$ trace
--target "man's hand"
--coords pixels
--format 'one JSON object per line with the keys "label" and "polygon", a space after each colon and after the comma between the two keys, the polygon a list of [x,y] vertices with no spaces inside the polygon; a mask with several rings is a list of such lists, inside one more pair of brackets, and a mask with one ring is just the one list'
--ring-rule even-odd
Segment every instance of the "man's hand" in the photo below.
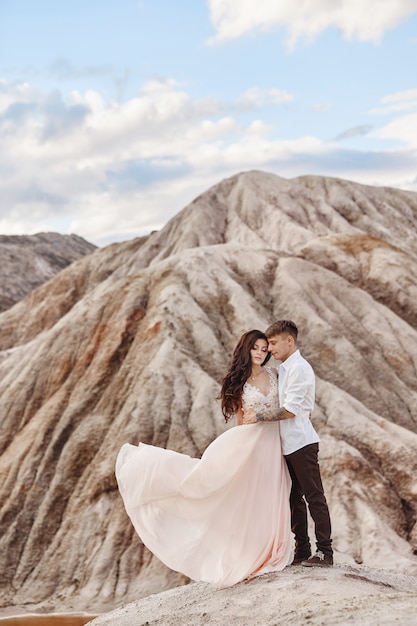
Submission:
{"label": "man's hand", "polygon": [[257,422],[256,413],[251,407],[250,409],[243,409],[243,424],[252,424]]}

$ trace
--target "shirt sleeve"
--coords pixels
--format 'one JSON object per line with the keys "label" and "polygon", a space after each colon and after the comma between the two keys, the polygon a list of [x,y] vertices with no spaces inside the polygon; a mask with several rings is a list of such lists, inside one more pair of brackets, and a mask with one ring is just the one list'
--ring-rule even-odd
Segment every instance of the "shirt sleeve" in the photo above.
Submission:
{"label": "shirt sleeve", "polygon": [[281,400],[281,406],[290,412],[297,416],[304,411],[312,411],[313,409],[311,398],[314,398],[314,394],[315,380],[313,371],[305,367],[300,367],[299,364],[289,370],[284,396]]}

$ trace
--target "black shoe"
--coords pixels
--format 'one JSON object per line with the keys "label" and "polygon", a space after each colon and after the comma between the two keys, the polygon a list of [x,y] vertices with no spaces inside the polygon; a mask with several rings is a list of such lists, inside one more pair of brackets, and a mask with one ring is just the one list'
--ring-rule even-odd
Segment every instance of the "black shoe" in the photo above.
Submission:
{"label": "black shoe", "polygon": [[308,567],[312,567],[316,566],[321,567],[329,567],[333,566],[333,556],[330,554],[324,554],[322,551],[318,550],[315,555],[310,557],[306,560],[302,561],[302,565]]}
{"label": "black shoe", "polygon": [[305,561],[309,559],[311,555],[311,553],[305,553],[304,555],[300,555],[296,553],[294,557],[293,562],[290,564],[295,566],[300,565]]}

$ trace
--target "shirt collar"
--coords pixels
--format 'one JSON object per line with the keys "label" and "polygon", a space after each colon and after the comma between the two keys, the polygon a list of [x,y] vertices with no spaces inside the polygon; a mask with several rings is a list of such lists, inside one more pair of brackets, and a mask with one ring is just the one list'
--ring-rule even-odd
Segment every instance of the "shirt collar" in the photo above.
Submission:
{"label": "shirt collar", "polygon": [[298,348],[294,353],[287,358],[284,362],[281,362],[280,367],[287,369],[293,362],[297,360],[300,355],[300,352]]}

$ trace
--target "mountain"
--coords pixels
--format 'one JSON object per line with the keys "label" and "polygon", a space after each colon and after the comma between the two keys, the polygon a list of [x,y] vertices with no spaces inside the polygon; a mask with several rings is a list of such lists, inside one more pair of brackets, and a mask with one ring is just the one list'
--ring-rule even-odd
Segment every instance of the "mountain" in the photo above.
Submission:
{"label": "mountain", "polygon": [[94,245],[76,235],[63,235],[56,233],[39,233],[31,236],[12,236],[0,235],[0,265],[1,269],[0,282],[0,312],[6,310],[22,299],[34,289],[47,281],[72,262],[96,249]]}
{"label": "mountain", "polygon": [[292,318],[300,328],[300,348],[317,373],[317,403],[313,419],[321,437],[320,462],[332,519],[336,563],[358,564],[417,575],[417,420],[417,193],[365,186],[342,180],[308,176],[288,180],[254,170],[224,180],[194,200],[159,232],[131,241],[107,246],[79,259],[0,316],[0,572],[2,604],[52,609],[100,611],[188,582],[180,575],[170,571],[146,550],[133,532],[118,495],[113,466],[121,443],[143,441],[198,456],[225,427],[216,395],[238,337],[249,328],[264,328],[277,318]]}

